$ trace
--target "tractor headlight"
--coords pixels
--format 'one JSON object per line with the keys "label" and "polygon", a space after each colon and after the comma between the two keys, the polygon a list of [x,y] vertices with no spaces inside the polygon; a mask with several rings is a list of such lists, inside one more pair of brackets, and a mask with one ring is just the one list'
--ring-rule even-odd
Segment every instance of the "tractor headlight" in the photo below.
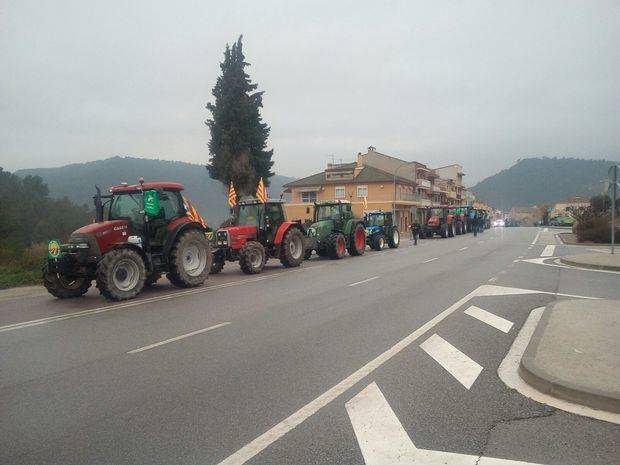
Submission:
{"label": "tractor headlight", "polygon": [[217,233],[216,244],[219,246],[227,246],[228,244],[228,235],[227,231],[218,231]]}
{"label": "tractor headlight", "polygon": [[89,244],[87,243],[70,243],[65,246],[70,249],[87,249],[89,248]]}

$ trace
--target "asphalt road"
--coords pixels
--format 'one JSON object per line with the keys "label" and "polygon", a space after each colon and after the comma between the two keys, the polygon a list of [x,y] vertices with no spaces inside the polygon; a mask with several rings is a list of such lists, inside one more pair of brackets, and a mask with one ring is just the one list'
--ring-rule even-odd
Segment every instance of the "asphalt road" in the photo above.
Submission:
{"label": "asphalt road", "polygon": [[[297,269],[284,270],[275,259],[260,276],[245,277],[233,263],[201,288],[178,291],[163,281],[136,300],[119,304],[108,303],[92,291],[80,300],[59,301],[39,291],[18,298],[0,294],[0,464],[284,464],[493,463],[488,457],[544,464],[603,464],[620,463],[620,426],[569,413],[533,401],[505,385],[496,372],[531,311],[565,295],[620,299],[620,274],[572,269],[556,265],[553,258],[579,249],[558,244],[554,231],[531,228],[503,228],[450,239],[421,240],[416,248],[404,240],[401,248],[333,261],[314,257]],[[413,462],[422,449],[441,452]]]}

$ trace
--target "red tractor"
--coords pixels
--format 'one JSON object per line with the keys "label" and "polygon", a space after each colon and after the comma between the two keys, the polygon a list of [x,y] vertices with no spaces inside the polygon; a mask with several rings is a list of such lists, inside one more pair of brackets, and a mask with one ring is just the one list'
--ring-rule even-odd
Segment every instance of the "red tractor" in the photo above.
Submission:
{"label": "red tractor", "polygon": [[441,206],[439,207],[427,207],[426,212],[426,216],[427,220],[425,225],[420,229],[420,238],[432,238],[435,234],[439,235],[443,238],[454,237],[455,233],[455,224],[456,222],[455,215],[451,212],[450,207]]}
{"label": "red tractor", "polygon": [[140,183],[135,185],[124,184],[110,188],[110,195],[102,195],[98,187],[94,199],[97,221],[72,232],[66,245],[50,240],[48,247],[48,260],[43,272],[44,285],[51,294],[58,298],[78,297],[86,293],[94,279],[101,294],[109,300],[126,300],[134,297],[147,285],[153,284],[165,273],[172,284],[178,287],[192,287],[200,285],[207,279],[211,265],[212,253],[203,224],[188,214],[181,192],[184,188],[182,184],[169,182],[145,182],[140,178]]}
{"label": "red tractor", "polygon": [[232,225],[218,230],[215,235],[215,250],[213,254],[213,262],[210,273],[219,273],[223,268],[226,261],[238,261],[242,271],[247,274],[256,274],[261,272],[269,258],[278,258],[285,267],[298,267],[304,259],[305,244],[306,240],[301,221],[287,221],[282,200],[269,200],[265,203],[255,199],[241,201],[233,210]]}

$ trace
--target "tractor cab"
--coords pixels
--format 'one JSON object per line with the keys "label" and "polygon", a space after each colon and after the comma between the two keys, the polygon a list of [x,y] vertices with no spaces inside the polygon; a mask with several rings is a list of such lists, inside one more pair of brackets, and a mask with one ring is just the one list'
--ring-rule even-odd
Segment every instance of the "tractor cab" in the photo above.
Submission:
{"label": "tractor cab", "polygon": [[364,221],[366,225],[366,242],[373,250],[382,251],[386,243],[391,248],[398,248],[400,241],[400,237],[398,229],[393,223],[392,211],[375,210],[367,212],[364,217]]}

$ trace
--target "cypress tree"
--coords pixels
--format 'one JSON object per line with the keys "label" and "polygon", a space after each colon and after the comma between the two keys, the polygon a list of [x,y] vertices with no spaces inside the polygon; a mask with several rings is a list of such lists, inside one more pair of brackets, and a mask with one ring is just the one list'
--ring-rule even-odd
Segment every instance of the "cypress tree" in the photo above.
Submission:
{"label": "cypress tree", "polygon": [[211,118],[206,121],[211,133],[209,145],[210,157],[207,169],[211,178],[221,181],[227,187],[232,180],[239,195],[253,194],[261,176],[267,185],[271,176],[273,150],[267,150],[267,142],[270,132],[269,126],[263,122],[260,112],[263,92],[257,91],[257,84],[253,83],[245,69],[249,64],[245,60],[242,48],[242,36],[237,40],[231,47],[227,44],[224,54],[224,59],[220,66],[222,74],[218,78],[212,92],[215,102],[207,104],[206,108],[211,112]]}

